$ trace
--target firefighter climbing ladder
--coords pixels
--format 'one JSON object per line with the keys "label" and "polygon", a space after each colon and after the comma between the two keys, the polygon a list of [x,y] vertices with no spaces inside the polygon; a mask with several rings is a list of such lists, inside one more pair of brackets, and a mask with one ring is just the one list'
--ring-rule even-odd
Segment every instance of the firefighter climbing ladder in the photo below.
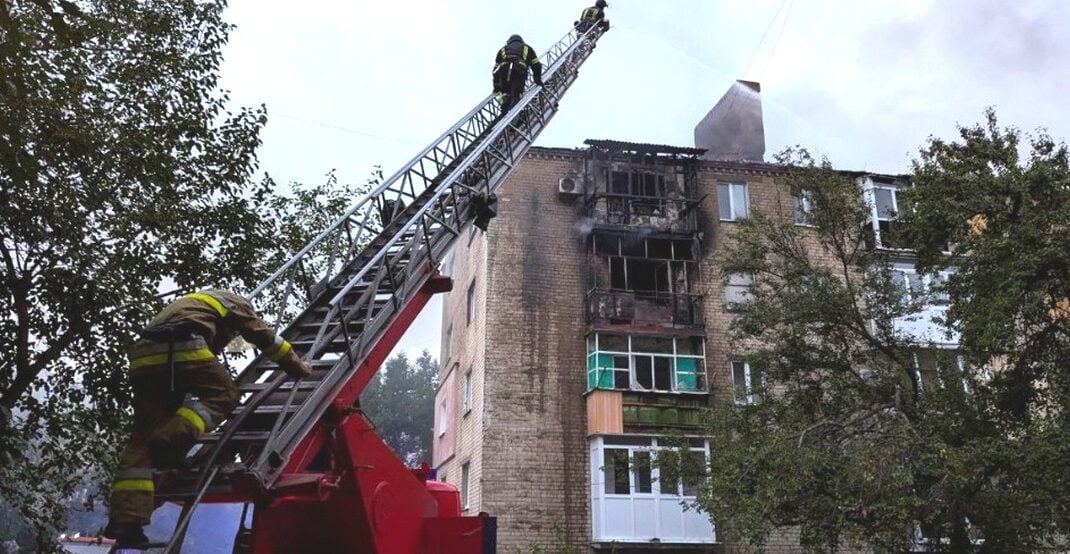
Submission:
{"label": "firefighter climbing ladder", "polygon": [[[251,292],[250,300],[291,320],[281,333],[314,369],[311,377],[294,382],[264,355],[252,361],[236,378],[243,396],[240,405],[219,429],[202,437],[187,459],[190,470],[168,473],[159,484],[156,498],[183,503],[183,512],[166,552],[178,552],[195,507],[202,501],[253,501],[267,493],[310,485],[301,480],[331,437],[321,422],[340,406],[352,406],[394,343],[432,293],[449,289],[448,280],[436,275],[439,262],[518,163],[558,109],[558,102],[577,77],[578,71],[602,33],[596,26],[585,33],[572,30],[543,54],[544,86],[530,88],[508,114],[502,114],[494,96],[488,96],[395,174],[381,183]],[[330,486],[321,479],[311,486]]]}

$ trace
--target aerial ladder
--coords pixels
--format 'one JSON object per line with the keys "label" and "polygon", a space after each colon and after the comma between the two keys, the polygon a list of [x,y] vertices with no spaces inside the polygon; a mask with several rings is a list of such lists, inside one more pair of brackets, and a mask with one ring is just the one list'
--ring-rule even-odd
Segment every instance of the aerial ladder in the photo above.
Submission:
{"label": "aerial ladder", "polygon": [[202,503],[241,503],[253,509],[250,527],[244,510],[234,552],[270,553],[293,552],[352,552],[384,554],[491,553],[495,552],[496,520],[488,515],[462,516],[456,487],[428,479],[428,469],[409,469],[384,444],[360,410],[358,398],[404,333],[434,294],[450,290],[453,283],[436,268],[467,226],[494,215],[495,193],[557,111],[562,98],[604,31],[596,26],[584,32],[572,30],[544,53],[544,86],[531,87],[509,112],[503,114],[494,96],[488,96],[390,178],[384,180],[251,292],[249,298],[264,311],[277,314],[276,328],[286,324],[281,334],[314,367],[310,377],[293,381],[266,356],[257,356],[236,378],[242,394],[240,405],[218,429],[201,437],[186,459],[185,469],[166,472],[158,478],[157,499],[183,505],[174,534],[162,552],[178,553],[196,507]]}

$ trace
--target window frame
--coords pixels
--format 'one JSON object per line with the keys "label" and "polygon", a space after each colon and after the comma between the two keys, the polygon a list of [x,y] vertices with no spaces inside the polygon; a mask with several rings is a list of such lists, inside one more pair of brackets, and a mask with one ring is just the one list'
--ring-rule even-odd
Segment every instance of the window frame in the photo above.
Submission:
{"label": "window frame", "polygon": [[[588,390],[622,390],[644,392],[694,394],[708,394],[708,378],[706,370],[706,352],[705,337],[684,337],[593,332],[589,335],[587,343],[588,375]],[[636,349],[633,340],[636,336],[669,340],[672,344],[672,352],[660,352]],[[668,388],[657,388],[657,359],[670,359]],[[650,359],[650,389],[640,386],[637,359]],[[627,350],[602,349],[601,338],[607,336],[626,338]],[[680,340],[697,340],[701,346],[699,354],[681,352]],[[618,374],[627,371],[628,388],[617,387],[619,377],[624,377]],[[604,380],[607,371],[611,373],[611,387],[600,386]],[[616,366],[620,358],[627,358],[627,368]],[[694,382],[694,388],[682,383],[681,377]],[[611,366],[604,367],[599,364],[608,356]]]}
{"label": "window frame", "polygon": [[466,293],[466,326],[471,326],[476,317],[475,300],[475,291],[476,281],[474,277],[471,281]]}
{"label": "window frame", "polygon": [[[749,188],[747,182],[738,182],[722,181],[718,183],[718,216],[720,221],[725,222],[734,222],[749,218],[749,206],[750,202],[749,193]],[[739,214],[735,202],[735,196],[733,193],[733,187],[741,187],[743,192],[743,198],[742,215]],[[721,203],[721,194],[722,187],[728,188],[728,207],[729,219],[723,216],[724,207]]]}
{"label": "window frame", "polygon": [[[737,272],[727,274],[724,285],[724,302],[727,310],[737,309],[741,306],[753,301],[754,277],[753,273],[745,272]],[[730,291],[742,291],[737,293],[740,299],[736,300],[730,299]],[[745,283],[733,282],[734,277],[738,279],[749,281]]]}
{"label": "window frame", "polygon": [[[761,400],[755,390],[754,382],[754,374],[749,361],[745,358],[734,358],[730,363],[730,370],[733,382],[733,401],[737,406],[748,405],[755,405]],[[736,364],[742,364],[744,381],[741,389],[736,379]],[[759,375],[760,386],[765,378]]]}
{"label": "window frame", "polygon": [[462,392],[463,402],[463,415],[466,416],[472,411],[473,403],[473,387],[472,368],[470,368],[464,375]]}
{"label": "window frame", "polygon": [[[632,444],[619,444],[605,440],[613,437],[599,437],[598,455],[601,463],[598,470],[603,483],[599,494],[608,498],[639,498],[656,499],[664,501],[693,501],[699,494],[688,494],[688,489],[694,490],[694,485],[688,485],[684,476],[677,474],[673,490],[669,491],[662,490],[663,480],[661,473],[662,469],[656,461],[660,452],[677,450],[676,446],[668,444],[661,444],[657,436],[628,437]],[[613,470],[611,479],[608,451],[626,451],[627,471],[620,474]],[[710,459],[710,446],[707,439],[702,439],[702,446],[691,445],[687,447],[688,453],[701,454],[707,467]],[[614,491],[617,483],[616,478],[622,475],[627,475],[627,492],[610,492],[609,488],[612,482]],[[643,464],[636,461],[637,453],[649,459]],[[641,470],[645,475],[640,475]]]}
{"label": "window frame", "polygon": [[442,348],[442,366],[448,366],[452,353],[452,347],[453,325],[452,320],[448,326],[444,338]]}
{"label": "window frame", "polygon": [[439,410],[439,422],[437,431],[437,435],[439,438],[443,437],[448,429],[448,405],[446,395],[440,400],[438,408]]}
{"label": "window frame", "polygon": [[794,225],[802,227],[815,227],[813,215],[813,189],[802,188],[792,195],[792,216]]}
{"label": "window frame", "polygon": [[461,465],[461,476],[460,491],[462,511],[468,511],[470,507],[471,477],[470,462],[466,462]]}

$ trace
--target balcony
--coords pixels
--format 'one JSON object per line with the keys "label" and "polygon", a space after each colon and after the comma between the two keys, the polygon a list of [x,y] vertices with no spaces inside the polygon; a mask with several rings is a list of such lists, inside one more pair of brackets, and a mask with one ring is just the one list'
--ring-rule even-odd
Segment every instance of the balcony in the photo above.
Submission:
{"label": "balcony", "polygon": [[602,193],[593,195],[588,198],[586,206],[587,215],[597,227],[624,230],[646,229],[658,233],[689,234],[697,231],[697,221],[693,209],[695,201],[688,201],[678,197],[652,197],[623,194]]}
{"label": "balcony", "polygon": [[592,289],[587,294],[588,322],[592,325],[602,327],[606,326],[621,325],[667,329],[692,328],[702,328],[704,324],[702,295],[651,291],[630,291],[599,289]]}

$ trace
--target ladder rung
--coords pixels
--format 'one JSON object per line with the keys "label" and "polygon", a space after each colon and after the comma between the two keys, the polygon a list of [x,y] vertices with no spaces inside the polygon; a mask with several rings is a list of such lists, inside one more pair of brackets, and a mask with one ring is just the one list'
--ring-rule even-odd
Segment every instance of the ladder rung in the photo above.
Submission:
{"label": "ladder rung", "polygon": [[[251,383],[240,386],[240,392],[256,392],[267,388],[270,383]],[[308,390],[313,389],[319,384],[316,381],[302,380],[297,390]],[[288,391],[293,389],[294,381],[289,381],[279,385],[278,391]]]}
{"label": "ladder rung", "polygon": [[[246,443],[251,442],[266,441],[270,436],[270,432],[259,431],[249,432],[240,431],[233,434],[230,439],[231,442],[242,442]],[[214,443],[220,441],[220,433],[211,433],[199,437],[197,443]]]}

